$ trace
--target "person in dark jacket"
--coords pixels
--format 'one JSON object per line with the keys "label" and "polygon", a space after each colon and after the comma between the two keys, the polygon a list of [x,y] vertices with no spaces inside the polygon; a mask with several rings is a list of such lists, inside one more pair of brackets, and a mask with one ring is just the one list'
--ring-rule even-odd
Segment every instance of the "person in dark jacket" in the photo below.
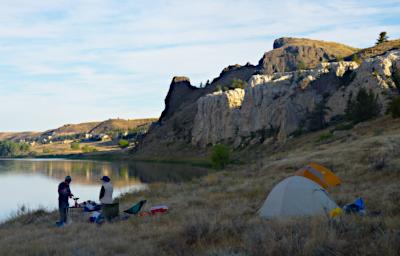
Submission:
{"label": "person in dark jacket", "polygon": [[57,224],[61,226],[65,224],[67,221],[67,215],[69,207],[69,203],[68,201],[73,195],[71,192],[69,185],[70,184],[72,180],[70,176],[66,176],[64,181],[59,184],[58,189],[59,199],[58,197],[59,204],[59,208],[60,220]]}

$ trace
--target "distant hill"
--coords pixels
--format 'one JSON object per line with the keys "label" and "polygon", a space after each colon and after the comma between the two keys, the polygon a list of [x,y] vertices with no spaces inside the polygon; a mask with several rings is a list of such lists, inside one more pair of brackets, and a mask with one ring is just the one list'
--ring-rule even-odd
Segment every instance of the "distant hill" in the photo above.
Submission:
{"label": "distant hill", "polygon": [[53,137],[70,135],[79,134],[89,133],[94,135],[98,134],[111,132],[116,130],[121,131],[121,130],[126,131],[157,121],[157,118],[148,118],[146,119],[111,119],[99,122],[90,122],[75,124],[67,124],[55,129],[48,130],[44,132],[4,132],[0,133],[0,140],[12,140],[16,141],[23,140],[28,140],[48,136],[53,136]]}
{"label": "distant hill", "polygon": [[99,123],[91,129],[90,129],[89,133],[94,134],[98,134],[105,133],[108,131],[119,130],[123,130],[125,131],[136,128],[139,126],[151,123],[157,121],[157,119],[155,118],[150,118],[146,119],[130,119],[126,120],[122,119],[110,119]]}
{"label": "distant hill", "polygon": [[42,133],[40,132],[0,132],[0,141],[3,140],[17,140],[26,139],[26,138],[39,136]]}
{"label": "distant hill", "polygon": [[103,122],[86,122],[88,123],[71,124],[67,124],[55,129],[49,130],[44,132],[43,134],[47,134],[68,135],[80,133],[89,133],[94,127],[98,126],[98,125]]}

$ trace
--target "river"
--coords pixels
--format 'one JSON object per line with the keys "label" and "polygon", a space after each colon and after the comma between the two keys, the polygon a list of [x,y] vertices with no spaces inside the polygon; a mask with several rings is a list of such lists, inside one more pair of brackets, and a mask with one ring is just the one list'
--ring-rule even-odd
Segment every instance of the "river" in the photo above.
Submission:
{"label": "river", "polygon": [[[44,208],[48,210],[56,209],[58,202],[57,186],[68,175],[72,176],[72,182],[70,186],[72,193],[82,201],[90,200],[94,201],[98,201],[98,197],[101,186],[100,178],[104,175],[110,176],[114,187],[114,198],[124,193],[133,193],[147,188],[149,183],[154,182],[180,182],[184,181],[207,174],[208,170],[200,167],[194,167],[190,165],[169,164],[138,162],[116,162],[81,160],[51,159],[0,159],[0,223],[13,216],[22,208],[33,210],[40,208]],[[70,204],[74,203],[71,199]]]}

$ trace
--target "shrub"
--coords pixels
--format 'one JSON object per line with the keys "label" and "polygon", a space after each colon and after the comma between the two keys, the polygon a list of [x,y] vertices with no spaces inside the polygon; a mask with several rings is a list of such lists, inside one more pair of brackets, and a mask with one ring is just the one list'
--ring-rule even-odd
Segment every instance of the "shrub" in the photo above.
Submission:
{"label": "shrub", "polygon": [[14,156],[23,155],[28,153],[30,148],[29,144],[25,143],[19,143],[11,141],[0,141],[0,156],[6,157],[10,157]]}
{"label": "shrub", "polygon": [[80,148],[80,144],[77,142],[73,142],[72,144],[71,142],[70,148],[73,150],[79,150]]}
{"label": "shrub", "polygon": [[305,61],[299,61],[297,64],[297,69],[299,70],[303,70],[307,69],[307,67],[305,63],[303,62]]}
{"label": "shrub", "polygon": [[353,101],[352,96],[350,94],[345,112],[346,114],[346,118],[350,121],[357,123],[365,121],[378,116],[380,113],[381,107],[378,102],[377,97],[372,91],[373,90],[368,91],[364,88],[361,88],[358,92],[356,97]]}
{"label": "shrub", "polygon": [[219,169],[223,169],[230,161],[230,148],[226,145],[220,144],[216,144],[218,145],[213,146],[211,158],[211,161],[214,168]]}
{"label": "shrub", "polygon": [[222,87],[219,85],[217,85],[215,89],[215,92],[221,92],[222,91]]}
{"label": "shrub", "polygon": [[243,89],[245,88],[247,83],[244,81],[240,79],[233,79],[232,84],[230,87],[232,89],[240,88]]}
{"label": "shrub", "polygon": [[344,59],[344,57],[340,55],[336,56],[336,61],[339,62],[343,61]]}
{"label": "shrub", "polygon": [[333,138],[333,133],[329,132],[325,132],[327,133],[322,133],[319,137],[317,141],[318,143],[327,141],[328,140],[332,138]]}
{"label": "shrub", "polygon": [[45,154],[48,154],[54,152],[50,149],[48,148],[43,148],[42,152]]}
{"label": "shrub", "polygon": [[96,148],[91,146],[86,145],[82,147],[82,151],[85,153],[96,152],[97,150]]}
{"label": "shrub", "polygon": [[357,53],[356,53],[352,55],[351,60],[357,63],[357,64],[361,64],[362,62],[362,61]]}
{"label": "shrub", "polygon": [[290,134],[290,135],[294,137],[298,137],[306,133],[306,131],[303,127],[299,127],[299,128],[295,130],[295,131]]}
{"label": "shrub", "polygon": [[121,149],[125,148],[129,146],[129,141],[127,140],[121,139],[120,141],[119,139],[118,145]]}
{"label": "shrub", "polygon": [[387,111],[387,113],[391,115],[393,118],[397,118],[400,117],[400,97],[395,97],[389,104]]}

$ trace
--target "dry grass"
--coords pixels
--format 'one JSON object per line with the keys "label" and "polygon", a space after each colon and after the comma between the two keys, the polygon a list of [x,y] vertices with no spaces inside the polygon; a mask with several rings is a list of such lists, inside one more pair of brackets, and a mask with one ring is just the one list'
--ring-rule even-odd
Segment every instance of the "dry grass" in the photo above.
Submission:
{"label": "dry grass", "polygon": [[[278,147],[262,146],[241,153],[241,157],[249,157],[250,164],[231,167],[225,171],[210,174],[202,178],[179,184],[167,184],[163,183],[151,184],[149,190],[134,194],[128,194],[121,198],[121,208],[126,208],[132,203],[144,198],[148,200],[149,205],[164,203],[170,206],[170,212],[164,215],[149,217],[132,217],[127,220],[97,226],[86,222],[87,217],[76,211],[72,215],[73,223],[63,229],[54,228],[54,223],[58,214],[38,212],[20,216],[0,226],[0,255],[189,255],[400,255],[400,164],[399,160],[400,152],[400,122],[385,117],[367,124],[361,124],[345,135],[335,135],[329,142],[316,145],[315,141],[323,131],[293,139]],[[311,160],[324,164],[333,169],[343,180],[343,184],[329,192],[339,205],[351,202],[359,196],[365,199],[368,211],[381,211],[381,215],[377,217],[344,216],[343,218],[333,221],[324,217],[277,220],[264,220],[257,217],[257,211],[274,185]],[[387,160],[382,168],[375,168],[374,161],[383,155]],[[374,131],[380,129],[379,133]]]}
{"label": "dry grass", "polygon": [[289,44],[292,45],[307,46],[311,46],[320,48],[324,48],[326,50],[331,54],[335,55],[336,56],[347,56],[357,51],[358,49],[347,45],[335,42],[324,41],[320,40],[314,40],[302,38],[289,38]]}
{"label": "dry grass", "polygon": [[371,58],[376,56],[381,55],[387,52],[388,51],[396,49],[400,49],[400,39],[396,39],[398,40],[391,40],[374,46],[367,48],[363,49],[358,52],[357,53],[361,59]]}
{"label": "dry grass", "polygon": [[[79,154],[83,152],[83,149],[75,150],[71,149],[71,143],[54,142],[50,144],[38,144],[34,146],[31,146],[30,150],[36,153],[37,156],[56,155],[62,155]],[[102,152],[117,151],[121,151],[117,144],[117,142],[113,141],[108,141],[104,142],[98,141],[88,142],[80,143],[80,149],[86,145],[96,149],[96,151]]]}

